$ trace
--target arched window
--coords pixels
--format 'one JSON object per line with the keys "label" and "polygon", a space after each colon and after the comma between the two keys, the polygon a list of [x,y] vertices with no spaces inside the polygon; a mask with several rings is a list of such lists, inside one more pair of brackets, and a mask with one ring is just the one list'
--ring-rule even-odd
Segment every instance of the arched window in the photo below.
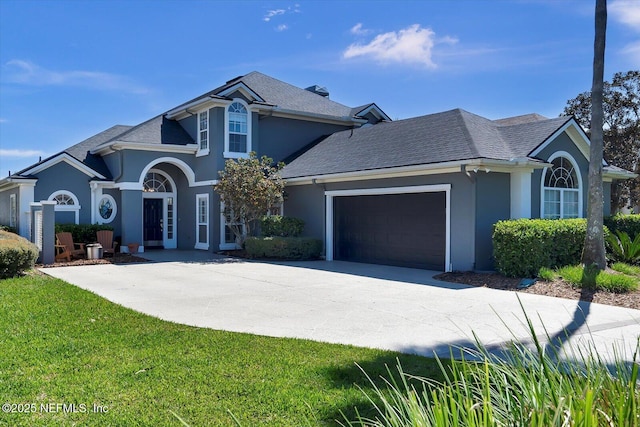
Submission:
{"label": "arched window", "polygon": [[226,108],[226,124],[225,147],[224,156],[234,158],[246,156],[251,150],[251,137],[250,133],[251,125],[251,115],[244,103],[238,100],[236,100]]}
{"label": "arched window", "polygon": [[146,174],[143,184],[143,192],[173,192],[173,189],[171,183],[167,177],[160,173],[154,172],[150,172]]}
{"label": "arched window", "polygon": [[[79,224],[79,212],[81,208],[77,197],[71,192],[63,190],[52,193],[47,200],[56,202],[55,209],[56,212],[72,212],[74,217],[74,223]],[[61,214],[61,217],[56,217],[56,222],[68,222],[70,220],[63,218],[69,214]]]}
{"label": "arched window", "polygon": [[564,218],[577,218],[581,216],[581,189],[580,174],[574,161],[565,155],[560,155],[550,160],[550,162],[553,166],[545,169],[543,179],[543,218],[553,219]]}

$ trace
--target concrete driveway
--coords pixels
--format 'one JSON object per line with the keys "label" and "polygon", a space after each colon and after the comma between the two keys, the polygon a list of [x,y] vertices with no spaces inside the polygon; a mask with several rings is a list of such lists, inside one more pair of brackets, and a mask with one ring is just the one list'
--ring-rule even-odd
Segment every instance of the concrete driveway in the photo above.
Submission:
{"label": "concrete driveway", "polygon": [[385,349],[431,356],[435,354],[448,356],[450,346],[474,346],[473,333],[486,345],[492,347],[514,340],[530,340],[520,303],[529,315],[539,335],[547,342],[544,327],[552,339],[579,345],[593,345],[600,355],[612,354],[614,348],[630,360],[640,336],[640,311],[563,299],[441,282],[433,279],[436,272],[394,267],[333,261],[271,263],[236,260],[198,251],[166,251],[145,252],[148,263],[115,265],[111,264],[41,269],[48,275],[59,278],[129,308],[173,322],[208,328],[278,337],[289,337]]}

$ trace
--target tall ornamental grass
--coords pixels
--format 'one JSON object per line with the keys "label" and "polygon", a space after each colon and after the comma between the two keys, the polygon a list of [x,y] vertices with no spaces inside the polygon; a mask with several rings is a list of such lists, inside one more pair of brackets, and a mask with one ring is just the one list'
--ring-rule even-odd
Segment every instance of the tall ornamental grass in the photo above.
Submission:
{"label": "tall ornamental grass", "polygon": [[[375,410],[374,418],[358,417],[357,421],[346,421],[345,426],[444,426],[448,427],[467,426],[473,427],[488,426],[586,426],[637,427],[640,423],[640,384],[638,380],[640,336],[637,341],[632,363],[626,363],[617,352],[612,363],[608,363],[590,349],[567,348],[562,350],[550,344],[542,344],[536,336],[530,321],[526,318],[534,345],[530,348],[523,344],[512,344],[509,348],[497,355],[478,343],[478,350],[463,350],[461,360],[449,365],[439,364],[445,380],[441,382],[405,373],[399,363],[397,367],[401,380],[395,380],[388,367],[389,379],[384,387],[377,387],[369,377],[374,392],[363,392]],[[567,362],[569,356],[575,357]]]}

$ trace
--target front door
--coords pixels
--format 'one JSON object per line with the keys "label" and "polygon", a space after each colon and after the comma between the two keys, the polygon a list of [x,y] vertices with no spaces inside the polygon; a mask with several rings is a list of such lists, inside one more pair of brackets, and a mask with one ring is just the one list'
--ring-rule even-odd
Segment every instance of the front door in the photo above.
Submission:
{"label": "front door", "polygon": [[143,220],[143,236],[145,248],[163,248],[163,199],[147,199],[144,199]]}

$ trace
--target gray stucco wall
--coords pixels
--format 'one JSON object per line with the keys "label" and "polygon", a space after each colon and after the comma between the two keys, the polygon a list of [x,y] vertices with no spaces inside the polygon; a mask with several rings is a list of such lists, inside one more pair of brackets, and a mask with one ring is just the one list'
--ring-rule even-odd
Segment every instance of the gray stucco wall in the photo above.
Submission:
{"label": "gray stucco wall", "polygon": [[284,159],[322,136],[328,135],[348,128],[347,127],[336,125],[275,117],[261,117],[259,121],[258,137],[259,141],[257,152],[260,155],[266,155],[272,158],[277,162]]}
{"label": "gray stucco wall", "polygon": [[481,172],[476,175],[476,196],[475,200],[476,208],[476,222],[475,231],[476,235],[475,244],[475,270],[494,270],[492,235],[493,226],[498,220],[510,219],[510,175],[506,173],[485,173]]}
{"label": "gray stucco wall", "polygon": [[0,192],[0,225],[10,225],[10,198],[12,194],[16,194],[17,221],[18,219],[18,222],[21,215],[19,211],[20,202],[19,197],[19,188],[15,188]]}
{"label": "gray stucco wall", "polygon": [[[186,163],[193,170],[193,166],[194,156],[190,154],[171,153],[150,151],[124,150],[123,153],[123,158],[124,172],[121,178],[118,182],[139,182],[143,169],[148,165],[155,162],[158,158],[166,157],[178,159]],[[196,174],[196,180],[199,180],[198,176]]]}
{"label": "gray stucco wall", "polygon": [[285,215],[299,217],[306,221],[305,234],[314,237],[324,240],[325,220],[325,211],[324,190],[362,189],[424,185],[451,184],[451,203],[450,207],[451,221],[451,261],[453,270],[465,271],[473,269],[475,260],[475,221],[474,184],[464,175],[460,173],[453,174],[356,181],[319,185],[287,186],[288,197],[285,206]]}
{"label": "gray stucco wall", "polygon": [[[79,223],[91,223],[91,192],[89,184],[91,178],[87,175],[63,161],[36,174],[38,181],[34,191],[34,200],[37,202],[43,200],[47,200],[56,191],[64,190],[72,193],[76,196],[81,207],[79,214]],[[61,215],[56,214],[56,221],[71,222],[75,222],[75,216]]]}

